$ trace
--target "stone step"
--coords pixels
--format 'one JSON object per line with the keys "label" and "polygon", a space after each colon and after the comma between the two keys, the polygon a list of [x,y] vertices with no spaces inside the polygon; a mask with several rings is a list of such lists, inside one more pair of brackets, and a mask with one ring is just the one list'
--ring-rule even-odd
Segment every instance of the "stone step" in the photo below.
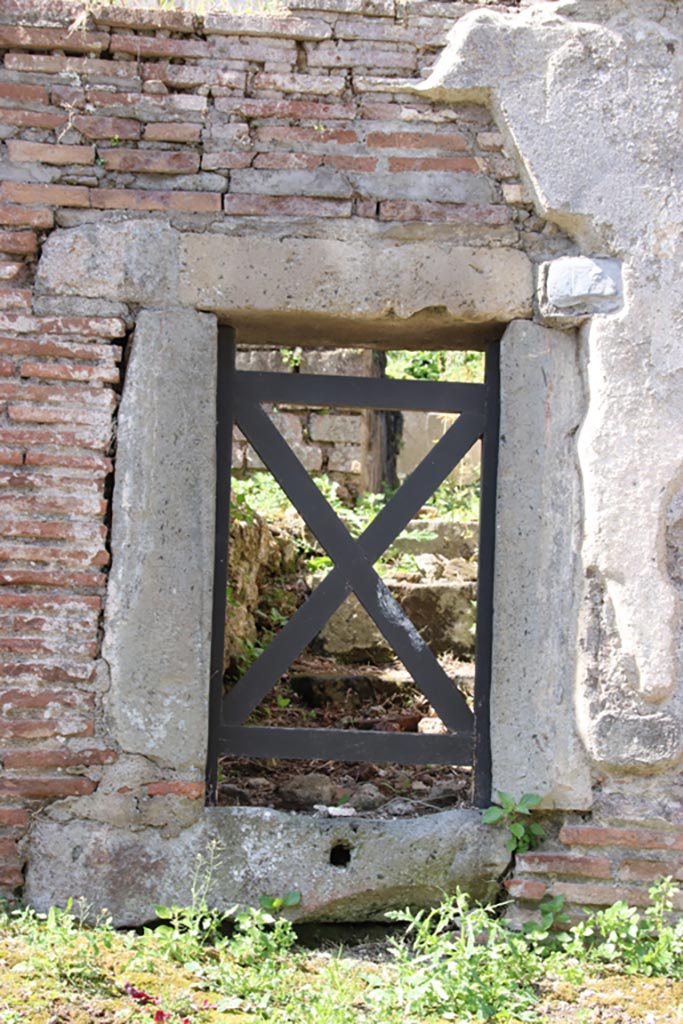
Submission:
{"label": "stone step", "polygon": [[[474,655],[475,643],[474,629],[475,619],[476,580],[438,580],[414,583],[388,580],[388,587],[435,654],[450,654],[457,658],[471,659]],[[395,655],[378,629],[355,597],[351,595],[334,614],[320,633],[315,643],[316,649],[321,653],[347,663],[368,661],[372,664],[383,664],[393,660]]]}

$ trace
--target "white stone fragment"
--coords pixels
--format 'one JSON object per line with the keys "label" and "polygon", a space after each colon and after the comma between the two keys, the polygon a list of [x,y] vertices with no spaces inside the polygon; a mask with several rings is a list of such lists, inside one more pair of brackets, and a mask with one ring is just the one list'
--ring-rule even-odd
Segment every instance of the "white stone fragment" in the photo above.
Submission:
{"label": "white stone fragment", "polygon": [[619,261],[610,259],[596,259],[584,256],[578,257],[563,257],[546,264],[547,271],[546,282],[546,298],[550,305],[561,310],[579,310],[589,312],[601,312],[612,311],[621,300],[621,266]]}

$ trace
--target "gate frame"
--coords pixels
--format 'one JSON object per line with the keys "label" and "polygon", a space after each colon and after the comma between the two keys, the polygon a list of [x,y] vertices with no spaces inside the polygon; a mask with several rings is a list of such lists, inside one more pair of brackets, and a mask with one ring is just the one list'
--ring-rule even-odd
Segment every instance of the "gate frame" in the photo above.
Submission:
{"label": "gate frame", "polygon": [[[231,327],[219,327],[216,408],[216,535],[212,621],[206,804],[216,806],[219,757],[224,754],[294,758],[316,756],[315,745],[336,740],[343,760],[379,760],[408,764],[431,763],[474,764],[473,803],[487,807],[491,786],[490,691],[491,687],[498,444],[500,413],[500,350],[497,341],[486,346],[484,384],[406,381],[327,376],[272,374],[235,370],[236,334]],[[403,483],[386,509],[400,493],[399,505],[413,507],[412,493],[422,485],[422,505],[479,439],[482,444],[476,632],[474,715],[461,699],[462,709],[454,712],[448,736],[358,735],[352,730],[264,728],[244,726],[244,720],[274,686],[283,671],[292,663],[291,649],[275,668],[275,681],[267,668],[264,687],[262,656],[246,671],[226,699],[223,682],[227,576],[228,572],[233,430],[236,420],[253,444],[260,445],[240,419],[240,406],[264,448],[257,453],[327,551],[339,542],[353,560],[352,545],[363,562],[357,572],[340,570],[340,561],[330,552],[334,566],[326,580],[339,574],[345,595],[356,592],[373,573],[372,564],[409,522],[405,507],[395,511],[387,533],[375,528],[379,518],[392,519],[382,510],[365,531],[372,534],[371,551],[364,551],[363,537],[353,540],[318,490],[260,404],[285,401],[309,405],[305,391],[316,383],[328,393],[321,405],[366,408],[435,410],[458,412],[458,419],[438,444]],[[420,672],[410,672],[421,691],[452,698],[445,692],[450,681],[401,608],[376,576],[376,585],[386,592],[383,600],[393,603],[395,615],[389,615],[377,600],[375,620],[383,635],[386,627],[399,641],[404,631],[414,635],[405,652],[411,655],[415,641],[422,643]],[[301,646],[293,620],[285,627],[298,653],[310,642],[310,634]],[[342,601],[332,592],[327,601],[326,623]],[[280,459],[270,469],[267,451],[268,445],[280,446]],[[325,599],[318,592],[321,585],[307,598],[308,613]],[[239,721],[233,725],[223,717],[231,697]],[[470,441],[453,463],[452,446]],[[431,676],[425,689],[418,676],[426,670]],[[358,391],[374,393],[360,401],[353,393]],[[281,461],[290,462],[289,472],[280,470]],[[250,692],[257,684],[260,692],[255,700]],[[309,511],[321,533],[309,522]]]}

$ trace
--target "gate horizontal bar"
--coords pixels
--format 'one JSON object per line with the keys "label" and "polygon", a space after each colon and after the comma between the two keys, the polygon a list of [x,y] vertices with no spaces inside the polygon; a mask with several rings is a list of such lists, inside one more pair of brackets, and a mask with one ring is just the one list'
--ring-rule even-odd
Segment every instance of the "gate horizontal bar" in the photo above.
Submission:
{"label": "gate horizontal bar", "polygon": [[332,760],[352,762],[377,763],[470,765],[472,761],[473,745],[472,733],[461,732],[442,735],[427,735],[416,733],[396,733],[355,730],[245,726],[223,726],[220,731],[220,755],[312,760]]}
{"label": "gate horizontal bar", "polygon": [[238,371],[235,375],[235,386],[238,394],[259,403],[280,403],[392,410],[404,410],[442,412],[481,412],[485,408],[487,393],[486,385],[424,381],[303,374],[289,374],[248,371]]}

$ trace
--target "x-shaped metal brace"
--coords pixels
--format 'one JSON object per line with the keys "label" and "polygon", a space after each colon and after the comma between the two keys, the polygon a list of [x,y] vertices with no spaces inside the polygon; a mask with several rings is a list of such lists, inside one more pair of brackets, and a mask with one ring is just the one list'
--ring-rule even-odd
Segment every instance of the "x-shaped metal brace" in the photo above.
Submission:
{"label": "x-shaped metal brace", "polygon": [[334,567],[223,700],[221,719],[226,726],[242,724],[350,593],[354,593],[447,727],[454,732],[472,734],[474,718],[462,694],[445,673],[425,641],[372,566],[484,432],[484,412],[463,412],[357,540],[352,537],[256,399],[237,390],[235,397],[235,420],[239,427],[334,563]]}

